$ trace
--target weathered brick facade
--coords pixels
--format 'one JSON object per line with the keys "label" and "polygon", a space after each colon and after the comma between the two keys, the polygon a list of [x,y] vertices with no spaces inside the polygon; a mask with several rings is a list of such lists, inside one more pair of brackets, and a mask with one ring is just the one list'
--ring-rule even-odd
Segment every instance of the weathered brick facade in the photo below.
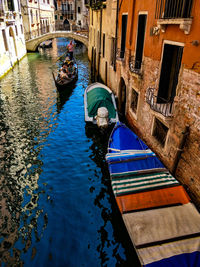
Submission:
{"label": "weathered brick facade", "polygon": [[[200,15],[200,9],[197,0],[194,0],[190,15],[188,19],[183,18],[175,20],[168,19],[166,23],[161,19],[155,19],[156,1],[153,2],[149,0],[141,1],[133,1],[124,0],[119,7],[118,22],[117,49],[122,51],[117,55],[116,66],[116,72],[107,72],[108,84],[117,95],[119,104],[119,109],[121,109],[124,100],[126,105],[125,114],[129,124],[134,130],[158,156],[169,170],[186,186],[197,203],[200,207],[200,93],[200,47],[199,32],[200,22],[198,18]],[[159,92],[162,97],[161,75],[165,56],[165,63],[169,55],[166,52],[168,47],[174,51],[170,55],[174,61],[181,60],[179,65],[171,63],[168,75],[170,80],[172,72],[175,78],[169,81],[169,88],[171,82],[175,82],[176,86],[172,98],[165,103],[158,101]],[[144,31],[144,47],[141,55],[141,67],[135,69],[138,39],[139,15],[146,17]],[[127,27],[126,33],[122,33],[125,28],[123,19],[127,14]],[[103,80],[105,76],[105,68],[101,68],[100,73]],[[147,97],[150,91],[149,88],[152,88],[150,100],[147,101]],[[133,57],[132,70],[129,64],[132,57]],[[167,112],[162,112],[159,108],[167,108]],[[126,38],[125,47],[123,47],[123,38]]]}

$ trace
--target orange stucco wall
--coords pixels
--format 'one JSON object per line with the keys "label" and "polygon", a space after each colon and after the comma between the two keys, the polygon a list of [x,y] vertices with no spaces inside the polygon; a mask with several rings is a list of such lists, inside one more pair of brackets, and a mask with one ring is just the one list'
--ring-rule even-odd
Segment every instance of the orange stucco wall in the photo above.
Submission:
{"label": "orange stucco wall", "polygon": [[[157,25],[157,21],[155,18],[156,1],[146,0],[141,1],[133,0],[124,0],[121,5],[119,2],[119,24],[118,31],[119,37],[121,36],[121,32],[122,14],[128,14],[128,19],[126,41],[126,49],[132,50],[133,54],[135,51],[137,32],[138,16],[139,12],[143,12],[147,13],[147,20],[145,36],[144,53],[144,57],[149,57],[155,60],[160,60],[161,58],[163,42],[165,40],[176,42],[184,43],[184,50],[183,54],[182,63],[185,64],[185,68],[192,69],[200,73],[200,32],[199,33],[200,25],[200,11],[199,0],[194,0],[191,15],[193,18],[191,29],[189,34],[185,34],[179,27],[179,25],[167,25],[165,33],[161,32],[157,35],[151,35],[150,32],[152,27]],[[191,43],[198,40],[199,44],[197,47]],[[119,38],[118,38],[119,43],[121,38]],[[120,42],[117,46],[120,47]]]}

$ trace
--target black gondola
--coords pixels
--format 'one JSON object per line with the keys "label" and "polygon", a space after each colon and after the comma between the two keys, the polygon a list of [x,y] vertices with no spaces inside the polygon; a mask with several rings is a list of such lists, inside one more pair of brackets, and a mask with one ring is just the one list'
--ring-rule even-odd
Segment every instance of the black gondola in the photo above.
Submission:
{"label": "black gondola", "polygon": [[55,83],[58,90],[61,91],[66,90],[64,89],[72,85],[77,81],[78,77],[78,69],[77,65],[74,60],[73,63],[73,64],[75,68],[75,74],[70,78],[65,78],[61,79],[59,74],[59,72],[57,76],[52,72]]}

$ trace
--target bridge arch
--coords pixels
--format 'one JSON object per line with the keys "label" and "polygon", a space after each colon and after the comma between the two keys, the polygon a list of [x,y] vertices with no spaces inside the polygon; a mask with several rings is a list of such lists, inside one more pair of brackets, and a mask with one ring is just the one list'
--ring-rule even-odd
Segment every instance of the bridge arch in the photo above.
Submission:
{"label": "bridge arch", "polygon": [[88,47],[88,37],[85,35],[84,35],[77,33],[69,31],[68,32],[64,31],[55,31],[57,32],[47,33],[41,36],[39,36],[33,39],[26,41],[26,45],[27,51],[32,51],[32,52],[36,51],[40,43],[50,39],[61,37],[71,38],[76,40],[82,43],[87,47]]}

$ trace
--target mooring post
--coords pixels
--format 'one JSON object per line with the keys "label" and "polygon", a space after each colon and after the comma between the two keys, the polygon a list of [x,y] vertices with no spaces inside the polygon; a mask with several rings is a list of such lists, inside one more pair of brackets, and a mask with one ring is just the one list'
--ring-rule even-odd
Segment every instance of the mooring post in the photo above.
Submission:
{"label": "mooring post", "polygon": [[183,151],[187,138],[187,137],[189,134],[189,129],[190,129],[188,125],[184,128],[186,129],[182,132],[182,138],[178,148],[177,147],[177,152],[175,158],[172,170],[172,174],[175,176],[176,171],[178,166],[179,160],[180,162],[181,155]]}

